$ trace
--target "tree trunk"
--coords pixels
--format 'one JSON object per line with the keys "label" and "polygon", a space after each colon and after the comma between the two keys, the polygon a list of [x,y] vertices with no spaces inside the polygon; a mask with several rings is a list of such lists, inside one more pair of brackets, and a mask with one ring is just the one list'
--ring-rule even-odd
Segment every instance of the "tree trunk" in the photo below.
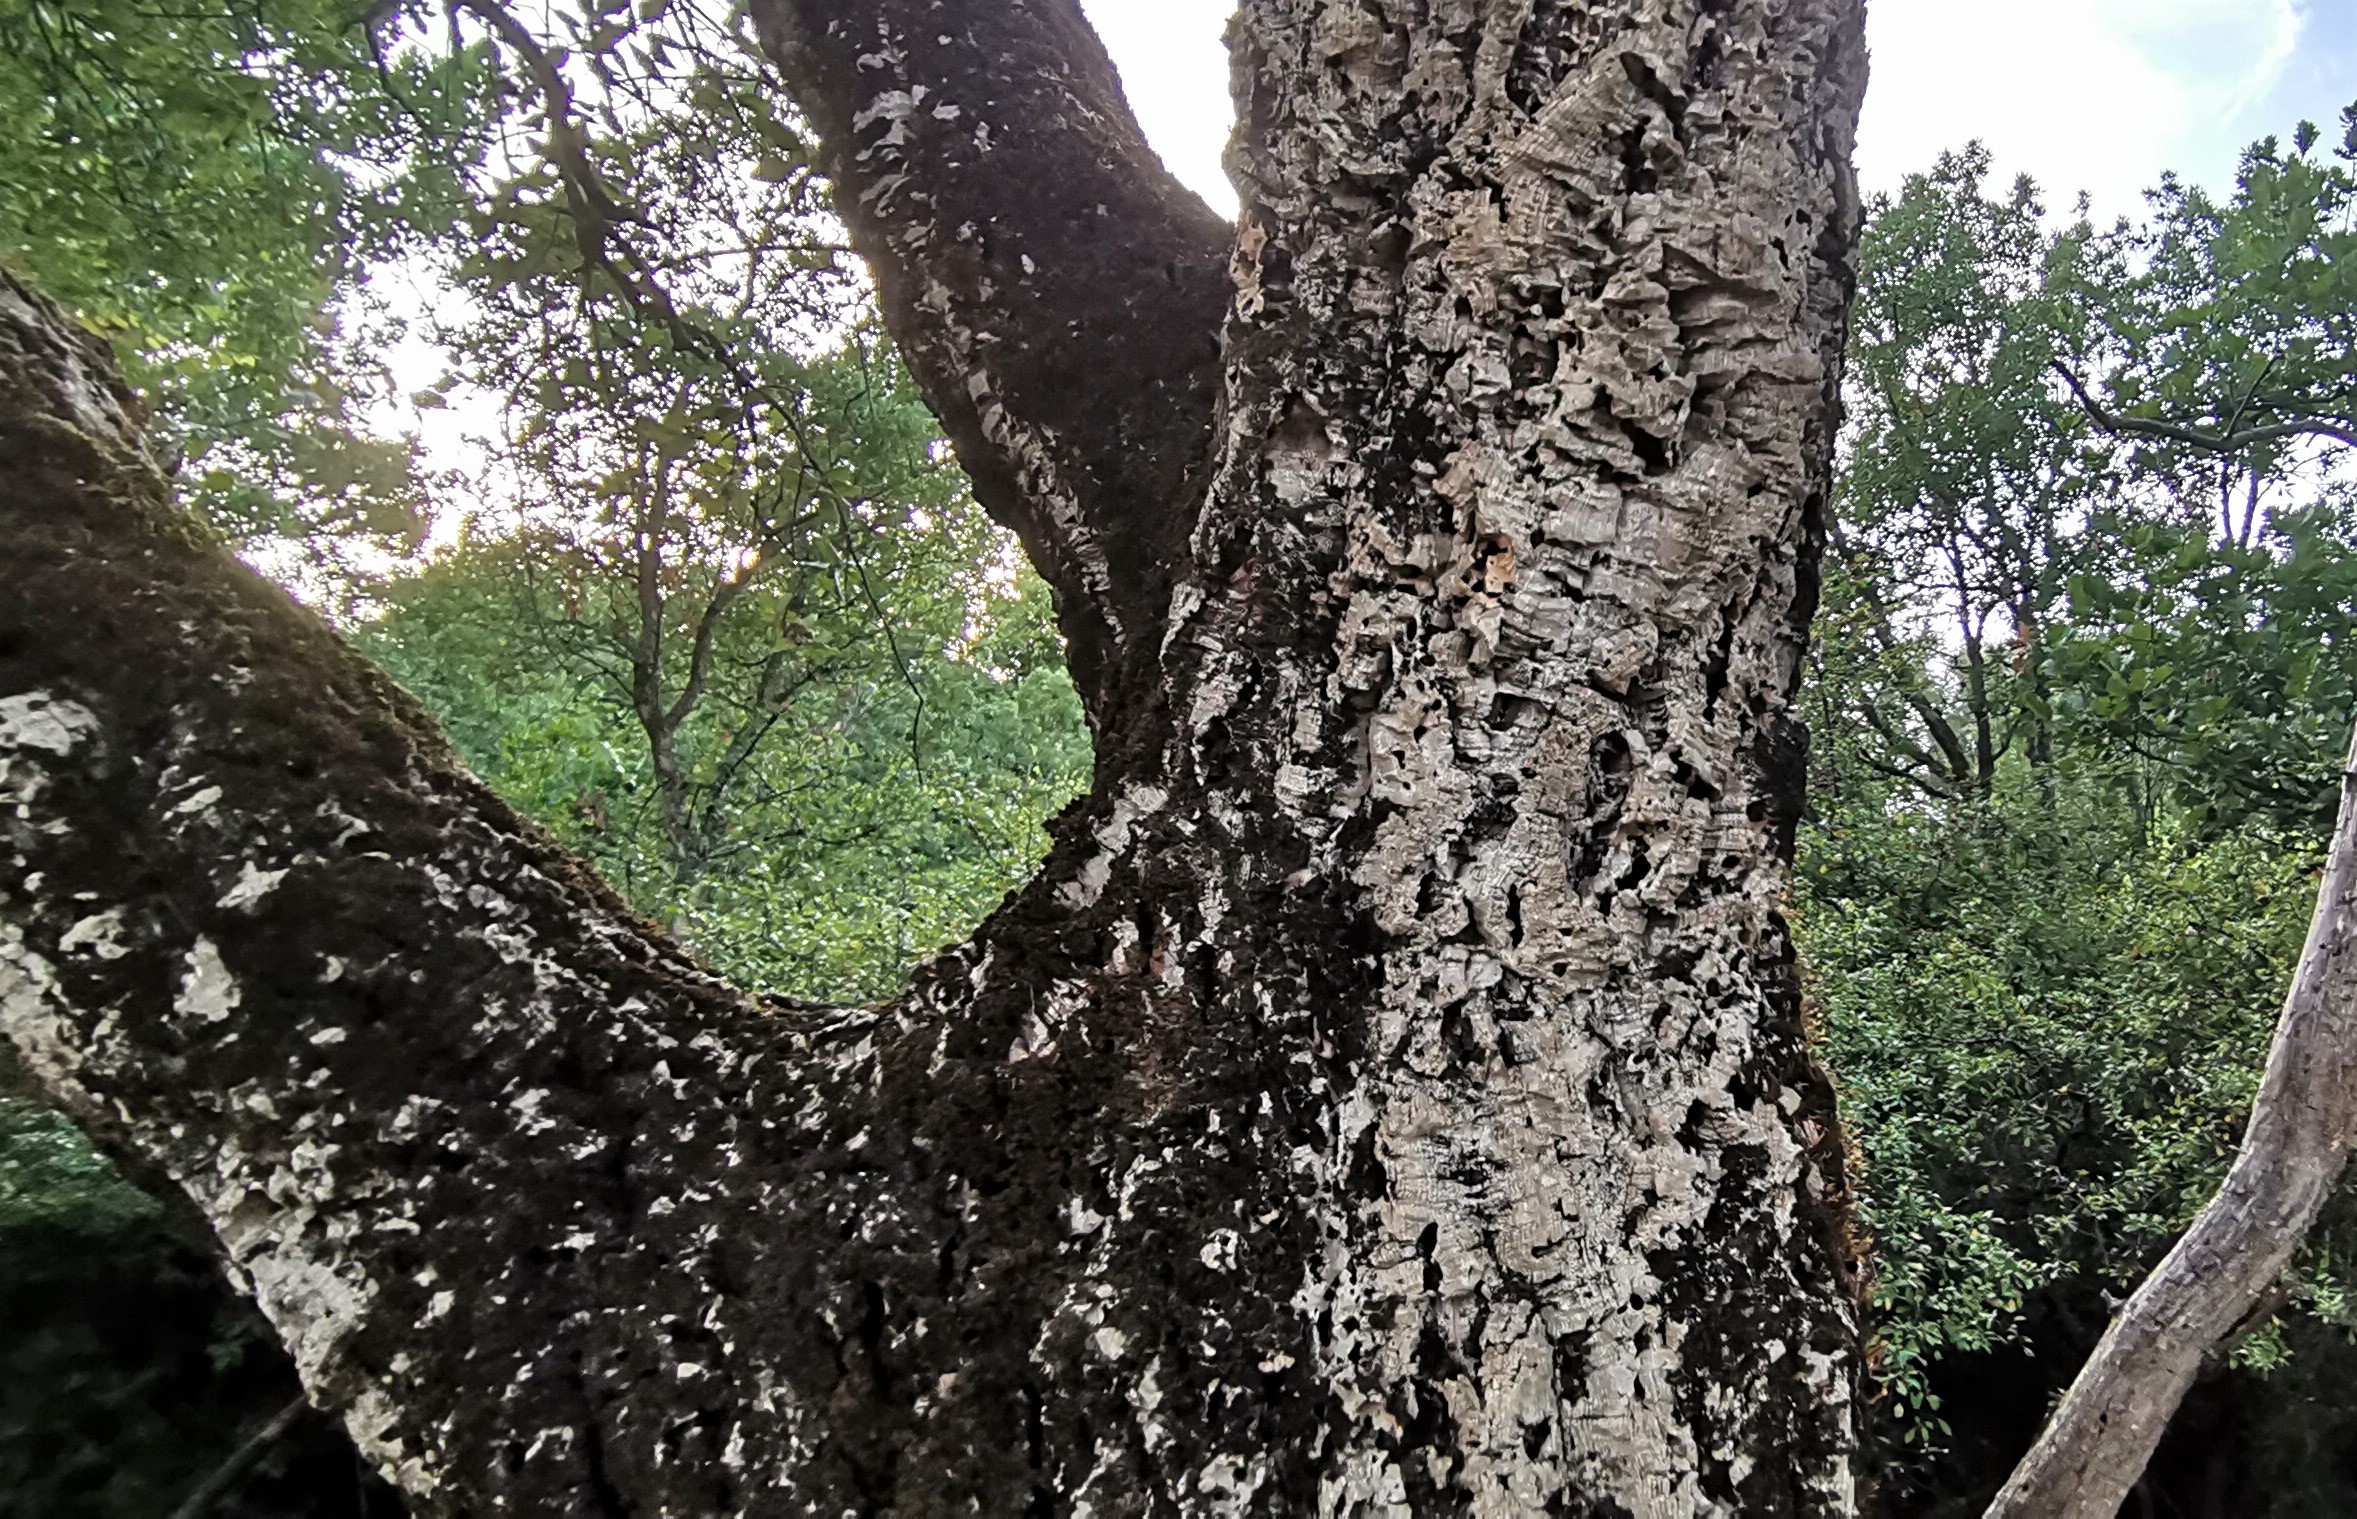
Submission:
{"label": "tree trunk", "polygon": [[463,772],[417,708],[339,640],[173,518],[103,353],[13,285],[0,303],[0,758],[8,769],[0,1009],[31,1066],[106,1142],[188,1192],[293,1350],[307,1384],[427,1513],[1848,1514],[1858,1346],[1833,1102],[1807,1053],[1782,898],[1806,745],[1789,705],[1812,607],[1857,213],[1847,158],[1864,65],[1856,0],[1253,1],[1235,25],[1244,215],[1231,235],[1154,164],[1073,1],[765,0],[763,28],[832,153],[838,197],[902,344],[990,509],[1017,529],[1052,585],[1098,739],[1098,776],[1037,879],[891,1004],[813,1014],[759,1006],[716,983]]}

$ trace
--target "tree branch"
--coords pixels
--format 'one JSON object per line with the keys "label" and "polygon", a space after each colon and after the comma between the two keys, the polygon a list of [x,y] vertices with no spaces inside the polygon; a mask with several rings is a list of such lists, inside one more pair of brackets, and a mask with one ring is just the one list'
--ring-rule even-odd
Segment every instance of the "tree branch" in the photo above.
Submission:
{"label": "tree branch", "polygon": [[2033,1448],[1986,1512],[1990,1519],[2111,1519],[2137,1480],[2206,1356],[2227,1340],[2286,1268],[2334,1191],[2357,1137],[2357,744],[2343,775],[2341,810],[2313,924],[2240,1150],[2223,1186],[2156,1270],[2131,1296]]}
{"label": "tree branch", "polygon": [[717,762],[703,802],[701,832],[706,841],[718,840],[725,833],[728,820],[723,810],[738,773],[750,760],[787,711],[793,696],[819,672],[817,668],[806,669],[800,679],[789,682],[785,677],[790,651],[780,649],[772,652],[762,663],[755,692]]}
{"label": "tree branch", "polygon": [[[1946,772],[1958,785],[1969,786],[1974,778],[1973,766],[1954,727],[1922,691],[1916,678],[1901,682],[1901,696],[1924,724],[1946,761]],[[1871,573],[1859,573],[1854,562],[1856,556],[1838,525],[1829,531],[1829,544],[1850,562],[1854,582],[1874,616],[1873,629],[1876,652],[1887,662],[1896,663],[1900,659],[1894,614]],[[1927,768],[1938,770],[1926,757]]]}
{"label": "tree branch", "polygon": [[2323,437],[2357,448],[2357,431],[2319,418],[2304,418],[2247,428],[2230,425],[2225,431],[2211,432],[2179,424],[2117,415],[2096,401],[2074,373],[2057,360],[2049,366],[2060,376],[2097,427],[2116,436],[2138,436],[2176,443],[2212,453],[2232,453],[2246,447],[2303,436]]}
{"label": "tree branch", "polygon": [[667,535],[669,495],[667,473],[659,461],[650,462],[643,447],[638,463],[643,477],[651,473],[647,502],[640,505],[636,530],[633,586],[638,619],[631,650],[633,704],[651,743],[660,747],[677,724],[667,721],[662,695],[665,596],[661,586],[662,551]]}
{"label": "tree branch", "polygon": [[1075,678],[1100,734],[1148,697],[1172,586],[1186,570],[1194,510],[1204,485],[1218,372],[1217,329],[1227,301],[1228,228],[1154,158],[1124,100],[1111,62],[1074,1],[762,0],[753,7],[766,42],[823,141],[838,208],[875,275],[886,320],[990,514],[1016,532],[1054,592]]}
{"label": "tree branch", "polygon": [[[859,1172],[896,1143],[883,1124],[854,1160],[836,1122],[874,1123],[872,1014],[790,1022],[715,981],[464,770],[422,710],[330,629],[213,545],[176,510],[140,448],[137,406],[100,345],[1,273],[0,280],[0,762],[0,1029],[42,1088],[144,1177],[187,1192],[292,1353],[313,1404],[342,1417],[368,1456],[432,1512],[598,1512],[598,1492],[645,1492],[666,1460],[718,1471],[729,1428],[695,1424],[705,1409],[754,1407],[753,1372],[703,1343],[787,1339],[812,1361],[816,1397],[866,1378],[857,1324],[828,1294],[859,1291],[857,1270],[821,1269],[799,1207],[875,1209],[880,1184]],[[757,1464],[784,1460],[800,1393],[772,1389],[743,1435]],[[733,1283],[756,1254],[762,1302]]]}
{"label": "tree branch", "polygon": [[692,636],[689,668],[677,697],[664,714],[666,723],[674,728],[685,722],[700,704],[708,681],[720,623],[737,601],[749,591],[762,565],[758,550],[751,562],[722,577],[699,613]]}
{"label": "tree branch", "polygon": [[287,1404],[228,1456],[173,1512],[171,1519],[203,1519],[287,1432],[308,1405],[299,1395]]}
{"label": "tree branch", "polygon": [[[1940,777],[1943,769],[1922,747],[1911,740],[1869,700],[1861,699],[1856,708],[1867,722],[1903,759],[1912,761],[1921,770],[1920,774],[1901,765],[1888,765],[1865,755],[1859,756],[1862,761],[1888,775],[1908,781],[1941,796],[1953,795],[1952,788],[1934,777]],[[1969,784],[1971,776],[1967,773],[1958,773],[1957,779],[1960,784]]]}
{"label": "tree branch", "polygon": [[660,319],[676,323],[677,315],[664,291],[621,263],[630,258],[630,249],[616,250],[614,233],[621,224],[636,219],[636,213],[613,197],[590,155],[564,72],[533,32],[496,0],[449,0],[453,10],[466,12],[485,24],[520,60],[541,97],[548,136],[546,154],[565,188],[567,208],[585,267],[603,270],[632,304],[649,303]]}

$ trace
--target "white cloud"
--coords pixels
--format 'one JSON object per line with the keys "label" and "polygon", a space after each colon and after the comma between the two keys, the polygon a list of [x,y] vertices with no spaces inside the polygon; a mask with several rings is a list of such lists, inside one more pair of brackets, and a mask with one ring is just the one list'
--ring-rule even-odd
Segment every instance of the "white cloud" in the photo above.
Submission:
{"label": "white cloud", "polygon": [[2240,120],[2273,86],[2294,52],[2303,19],[2292,0],[1975,0],[1879,0],[1868,12],[1873,74],[1860,139],[1860,173],[1872,188],[1892,188],[1904,173],[1926,166],[1937,152],[1976,137],[1989,144],[2002,171],[2034,174],[2059,209],[2084,189],[2104,216],[2134,210],[2140,194],[2170,168],[2208,184],[2223,182],[2245,137],[2261,128]]}

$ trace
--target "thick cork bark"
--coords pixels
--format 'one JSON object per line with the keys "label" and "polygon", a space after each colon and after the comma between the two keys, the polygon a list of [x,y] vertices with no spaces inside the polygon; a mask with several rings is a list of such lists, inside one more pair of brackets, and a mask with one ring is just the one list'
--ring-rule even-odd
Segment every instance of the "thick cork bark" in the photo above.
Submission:
{"label": "thick cork bark", "polygon": [[1100,737],[1096,789],[1062,820],[1042,875],[889,1005],[819,1014],[766,1009],[705,976],[462,771],[413,705],[324,628],[175,524],[102,354],[18,289],[0,296],[0,924],[0,1000],[10,1038],[105,1142],[187,1191],[294,1350],[307,1382],[428,1514],[1847,1515],[1858,1347],[1831,1097],[1807,1054],[1781,901],[1806,741],[1789,705],[1813,603],[1857,213],[1847,157],[1864,68],[1857,0],[1253,0],[1234,26],[1243,219],[1224,233],[1153,168],[1072,1],[765,3],[763,26],[832,151],[840,194],[892,321],[982,493],[1050,574]]}

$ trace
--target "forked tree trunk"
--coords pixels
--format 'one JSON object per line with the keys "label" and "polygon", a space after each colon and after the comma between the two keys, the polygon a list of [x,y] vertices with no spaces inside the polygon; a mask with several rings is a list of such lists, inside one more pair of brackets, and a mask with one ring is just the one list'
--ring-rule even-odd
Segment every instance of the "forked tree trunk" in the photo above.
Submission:
{"label": "forked tree trunk", "polygon": [[1099,740],[1099,773],[1038,878],[894,1003],[821,1015],[772,1010],[716,984],[464,773],[418,709],[322,626],[176,524],[103,353],[14,286],[0,297],[0,757],[7,765],[0,988],[7,1030],[54,1094],[206,1212],[306,1378],[426,1513],[1846,1514],[1858,1346],[1831,1099],[1808,1057],[1780,901],[1805,743],[1788,705],[1811,612],[1856,215],[1847,156],[1863,71],[1857,0],[1253,0],[1235,27],[1245,214],[1232,236],[1154,165],[1072,0],[765,0],[764,28],[835,157],[838,194],[899,336],[977,483],[1049,575]]}

